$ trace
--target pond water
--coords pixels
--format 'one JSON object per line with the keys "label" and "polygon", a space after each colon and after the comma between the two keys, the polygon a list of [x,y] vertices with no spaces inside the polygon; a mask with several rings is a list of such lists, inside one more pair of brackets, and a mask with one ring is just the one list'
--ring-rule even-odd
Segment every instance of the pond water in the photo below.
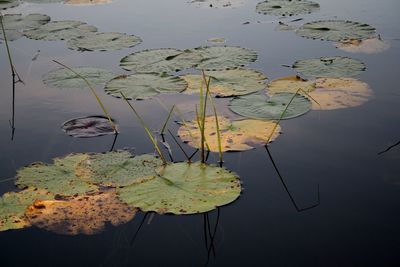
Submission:
{"label": "pond water", "polygon": [[[341,19],[359,21],[374,26],[383,39],[390,43],[390,48],[378,54],[349,53],[338,49],[330,42],[302,38],[289,31],[275,31],[281,18],[255,13],[256,0],[249,0],[235,8],[200,8],[186,0],[116,0],[109,4],[85,6],[25,3],[4,13],[40,13],[49,15],[52,20],[79,20],[95,26],[102,31],[121,32],[139,36],[144,42],[132,48],[102,52],[80,52],[68,49],[63,41],[37,41],[23,38],[9,43],[14,63],[25,84],[16,84],[15,111],[15,131],[13,137],[9,122],[12,117],[12,83],[6,50],[3,43],[0,48],[0,156],[1,194],[15,190],[13,177],[18,169],[33,162],[51,162],[53,158],[75,152],[104,152],[110,150],[114,140],[112,135],[81,139],[68,136],[61,129],[62,123],[73,118],[103,114],[90,91],[85,88],[72,90],[51,88],[43,84],[41,76],[58,66],[51,60],[58,60],[69,66],[86,66],[104,68],[119,74],[126,74],[119,66],[120,59],[133,52],[153,48],[192,48],[206,45],[209,38],[220,37],[226,39],[225,45],[240,46],[257,51],[258,59],[249,66],[262,72],[271,80],[293,74],[293,70],[281,65],[290,65],[298,59],[328,56],[348,56],[363,61],[368,69],[356,78],[369,84],[374,94],[368,102],[358,107],[328,111],[313,110],[300,117],[280,122],[283,134],[268,147],[295,203],[300,209],[315,205],[320,195],[320,206],[299,213],[284,187],[264,147],[244,152],[224,154],[224,166],[240,175],[244,189],[238,201],[208,213],[214,245],[213,251],[205,247],[204,214],[183,216],[163,215],[148,216],[142,226],[143,213],[139,212],[131,222],[117,227],[109,226],[100,234],[71,236],[59,235],[34,227],[0,232],[0,266],[40,266],[75,265],[83,266],[168,265],[203,266],[209,260],[208,265],[337,266],[395,266],[400,264],[400,217],[398,213],[400,204],[400,146],[378,155],[382,151],[400,140],[400,95],[398,86],[400,49],[400,2],[396,0],[318,0],[320,11],[295,17],[310,21],[322,19]],[[153,146],[131,111],[121,100],[107,95],[101,87],[96,90],[121,130],[115,145],[116,149],[131,148],[138,154],[154,152]],[[168,113],[158,100],[132,101],[152,130],[160,130]],[[169,95],[159,97],[167,106],[194,99],[186,96]],[[168,137],[176,162],[185,159],[173,141]],[[218,153],[211,153],[209,162],[218,162]],[[175,134],[179,125],[170,122],[169,129]],[[195,150],[184,144],[186,151]],[[132,245],[132,239],[140,227]]]}

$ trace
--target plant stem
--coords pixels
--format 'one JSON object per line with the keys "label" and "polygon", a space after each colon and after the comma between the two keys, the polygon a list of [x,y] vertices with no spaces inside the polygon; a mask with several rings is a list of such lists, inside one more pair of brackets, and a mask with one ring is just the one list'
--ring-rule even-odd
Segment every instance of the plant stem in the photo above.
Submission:
{"label": "plant stem", "polygon": [[166,120],[163,126],[160,134],[163,135],[165,130],[168,123],[168,121],[169,121],[173,111],[174,111],[175,105],[173,105],[170,110]]}

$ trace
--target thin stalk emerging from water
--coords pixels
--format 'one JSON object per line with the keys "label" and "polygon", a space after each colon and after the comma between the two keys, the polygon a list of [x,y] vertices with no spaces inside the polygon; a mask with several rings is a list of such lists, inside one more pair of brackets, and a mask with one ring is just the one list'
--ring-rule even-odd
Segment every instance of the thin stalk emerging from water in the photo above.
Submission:
{"label": "thin stalk emerging from water", "polygon": [[165,122],[163,126],[160,134],[163,135],[167,125],[169,121],[173,111],[174,111],[175,105],[173,105],[170,110]]}

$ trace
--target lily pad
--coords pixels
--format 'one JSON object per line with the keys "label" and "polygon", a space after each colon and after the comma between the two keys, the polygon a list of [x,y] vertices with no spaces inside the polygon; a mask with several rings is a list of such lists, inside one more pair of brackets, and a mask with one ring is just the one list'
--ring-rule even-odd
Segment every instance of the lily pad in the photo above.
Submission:
{"label": "lily pad", "polygon": [[[270,97],[260,93],[259,93],[242,96],[234,98],[230,103],[230,109],[234,112],[242,116],[257,119],[276,120],[280,118],[293,96],[293,93],[277,93]],[[285,113],[282,119],[288,119],[300,116],[308,112],[311,108],[311,102],[304,96],[297,94]]]}
{"label": "lily pad", "polygon": [[333,57],[325,57],[310,59],[299,60],[294,63],[292,67],[295,70],[306,76],[313,77],[352,77],[357,75],[366,70],[366,67],[364,63],[358,60],[346,57],[335,56]]}
{"label": "lily pad", "polygon": [[197,162],[189,164],[184,162],[167,165],[158,169],[158,176],[139,184],[134,184],[117,190],[120,199],[132,207],[137,207],[146,212],[153,211],[162,214],[166,213],[181,214],[191,214],[207,212],[220,206],[228,204],[236,200],[240,196],[241,190],[241,185],[238,176],[234,173],[226,169]]}
{"label": "lily pad", "polygon": [[19,229],[32,226],[25,215],[25,212],[28,207],[37,200],[46,200],[51,199],[55,196],[45,190],[41,190],[34,188],[28,188],[24,190],[19,192],[9,192],[4,194],[0,199],[0,231],[4,231],[12,229]]}
{"label": "lily pad", "polygon": [[189,2],[197,7],[208,8],[234,8],[242,6],[246,4],[247,2],[247,0],[193,0]]}
{"label": "lily pad", "polygon": [[212,46],[210,47],[202,47],[194,48],[193,51],[198,52],[202,59],[200,63],[196,67],[197,69],[206,70],[217,70],[232,69],[245,66],[257,60],[257,54],[255,51],[239,47],[227,46]]}
{"label": "lily pad", "polygon": [[115,226],[129,222],[135,216],[136,210],[121,202],[113,191],[101,192],[68,198],[64,200],[51,200],[37,201],[27,209],[26,216],[32,225],[39,227],[58,234],[71,235],[83,234],[90,235],[101,232],[105,227],[106,223],[109,222]]}
{"label": "lily pad", "polygon": [[19,5],[19,1],[17,0],[0,0],[0,9],[6,9],[18,6]]}
{"label": "lily pad", "polygon": [[175,72],[189,68],[193,67],[199,63],[202,57],[196,52],[191,50],[184,50],[184,51],[168,48],[170,49],[157,49],[147,50],[136,52],[125,57],[121,61],[120,65],[123,69],[140,73],[168,73]]}
{"label": "lily pad", "polygon": [[367,84],[358,80],[350,78],[320,78],[316,80],[316,89],[312,92],[309,93],[311,97],[317,101],[321,105],[319,106],[313,102],[313,109],[317,109],[330,110],[346,108],[359,106],[363,104],[369,100],[373,94],[371,90]]}
{"label": "lily pad", "polygon": [[[221,97],[225,97],[243,95],[251,93],[265,89],[265,85],[264,81],[268,78],[261,73],[257,71],[248,69],[235,69],[233,70],[213,71],[209,71],[205,72],[207,79],[211,78],[210,85],[210,91],[211,93]],[[189,94],[199,93],[199,90],[204,79],[202,75],[196,75],[189,74],[181,76],[188,84],[188,86],[184,93]]]}
{"label": "lily pad", "polygon": [[351,40],[340,42],[335,44],[336,48],[337,48],[344,51],[352,53],[360,53],[373,54],[382,52],[386,50],[390,47],[390,43],[384,41],[379,38],[370,38],[372,39],[360,40]]}
{"label": "lily pad", "polygon": [[[24,36],[23,35],[22,33],[16,30],[5,30],[6,35],[7,39],[7,41],[14,41],[19,39]],[[0,40],[4,40],[4,38],[2,30],[0,28]]]}
{"label": "lily pad", "polygon": [[302,78],[298,76],[289,76],[280,78],[274,80],[270,83],[268,85],[267,91],[269,95],[272,95],[278,93],[284,92],[295,93],[300,89],[301,89],[306,92],[310,92],[314,91],[316,86],[314,81],[310,81]]}
{"label": "lily pad", "polygon": [[[251,120],[230,121],[230,120],[222,116],[218,116],[218,121],[220,133],[221,147],[221,152],[232,151],[243,151],[252,149],[257,145],[265,145],[272,131],[276,125],[276,122],[271,121]],[[201,144],[201,133],[196,119],[179,128],[178,134],[182,141],[187,142],[191,147],[200,148]],[[218,137],[215,116],[209,116],[205,118],[205,138],[209,147],[211,152],[218,152],[219,150]],[[270,141],[276,140],[280,132],[280,127],[278,124]]]}
{"label": "lily pad", "polygon": [[8,30],[16,30],[22,32],[26,30],[33,29],[37,28],[49,22],[50,21],[50,17],[46,15],[40,14],[30,14],[26,15],[18,14],[5,14],[7,15],[3,15],[3,24],[5,29]]}
{"label": "lily pad", "polygon": [[300,27],[296,32],[299,36],[314,39],[318,39],[322,40],[339,42],[347,40],[361,40],[368,39],[372,38],[376,36],[376,29],[369,25],[357,22],[341,20],[321,20],[307,23]]}
{"label": "lily pad", "polygon": [[97,190],[97,187],[89,184],[81,180],[75,173],[75,169],[78,163],[86,159],[89,156],[86,154],[72,154],[62,158],[57,158],[54,160],[54,164],[36,163],[32,164],[17,171],[17,177],[16,184],[19,188],[32,187],[43,189],[45,189],[51,193],[66,196],[71,196]]}
{"label": "lily pad", "polygon": [[97,28],[93,26],[87,24],[83,22],[77,21],[68,20],[66,21],[52,21],[38,28],[26,31],[24,33],[28,38],[38,40],[46,40],[50,41],[55,40],[67,40],[81,36],[83,36],[89,33],[96,32]]}
{"label": "lily pad", "polygon": [[261,14],[277,16],[290,16],[304,14],[308,14],[314,12],[319,11],[320,7],[318,3],[312,1],[304,0],[266,0],[266,1],[258,3],[256,7],[256,11]]}
{"label": "lily pad", "polygon": [[212,43],[225,43],[226,41],[226,39],[221,37],[214,37],[207,39],[207,42]]}
{"label": "lily pad", "polygon": [[65,3],[65,4],[72,5],[91,5],[104,4],[108,4],[113,2],[113,0],[66,0]]}
{"label": "lily pad", "polygon": [[133,35],[129,35],[122,33],[110,32],[105,33],[93,33],[78,37],[72,39],[67,42],[67,46],[71,49],[82,51],[98,51],[117,50],[132,47],[142,42],[142,40],[138,37]]}
{"label": "lily pad", "polygon": [[92,154],[83,161],[79,163],[76,170],[80,178],[90,183],[105,186],[121,187],[136,183],[140,183],[157,175],[155,171],[156,168],[162,166],[162,161],[154,156],[146,154],[134,157],[133,155],[126,151],[117,151],[115,152],[110,152],[103,154]]}
{"label": "lily pad", "polygon": [[[87,88],[87,85],[83,79],[71,71],[65,68],[61,68],[49,72],[42,77],[44,83],[49,86],[64,89],[78,89]],[[89,81],[91,85],[97,85],[105,83],[114,77],[114,74],[110,71],[98,68],[86,67],[73,67],[74,71]]]}
{"label": "lily pad", "polygon": [[72,119],[62,124],[62,128],[65,133],[73,137],[80,138],[87,138],[101,136],[106,135],[115,134],[115,131],[108,118],[103,116],[87,116],[89,117],[84,117]]}
{"label": "lily pad", "polygon": [[120,92],[121,92],[129,99],[145,99],[150,98],[161,93],[179,93],[187,88],[187,83],[182,79],[178,77],[169,76],[163,75],[162,76],[153,74],[133,74],[131,75],[125,75],[119,76],[111,80],[107,83],[105,87],[105,91],[109,94],[115,97],[121,97]]}

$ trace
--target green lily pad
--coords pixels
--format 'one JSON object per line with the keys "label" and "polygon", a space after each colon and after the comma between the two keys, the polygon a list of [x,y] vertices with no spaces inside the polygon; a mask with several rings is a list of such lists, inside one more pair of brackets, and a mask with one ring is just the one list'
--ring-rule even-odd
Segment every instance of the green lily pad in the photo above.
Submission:
{"label": "green lily pad", "polygon": [[75,173],[76,165],[87,158],[88,154],[72,154],[62,158],[56,158],[53,164],[35,163],[18,170],[16,184],[19,188],[34,187],[47,190],[52,193],[66,196],[70,196],[78,194],[83,194],[87,192],[97,190],[97,187],[89,184],[81,180]]}
{"label": "green lily pad", "polygon": [[17,0],[0,0],[0,9],[6,9],[18,6],[19,5],[19,1]]}
{"label": "green lily pad", "polygon": [[104,4],[108,4],[113,2],[113,0],[66,0],[65,4],[70,5],[91,5]]}
{"label": "green lily pad", "polygon": [[[229,108],[234,112],[242,116],[257,119],[275,120],[279,119],[293,96],[293,93],[277,93],[270,97],[260,93],[252,94],[235,98],[230,103]],[[285,113],[282,119],[288,119],[300,116],[306,113],[311,109],[312,103],[304,96],[297,94]]]}
{"label": "green lily pad", "polygon": [[193,214],[206,212],[235,201],[240,195],[241,191],[241,185],[238,176],[234,173],[226,169],[197,162],[191,164],[184,162],[169,164],[158,169],[158,176],[139,184],[134,184],[117,190],[120,199],[130,206],[139,208],[143,211],[153,211],[162,214],[166,213],[181,214]]}
{"label": "green lily pad", "polygon": [[366,70],[366,67],[364,63],[358,60],[346,57],[335,56],[333,57],[325,57],[310,59],[298,60],[292,65],[293,69],[302,74],[306,76],[315,77],[352,77],[357,75]]}
{"label": "green lily pad", "polygon": [[37,200],[46,200],[54,198],[54,195],[45,190],[41,190],[34,188],[28,188],[24,190],[19,192],[9,192],[4,194],[0,199],[0,231],[4,231],[12,229],[19,229],[27,227],[31,225],[26,216],[25,217],[25,212],[29,205],[33,204]]}
{"label": "green lily pad", "polygon": [[258,3],[256,7],[256,11],[261,14],[277,16],[290,16],[304,14],[308,14],[314,12],[319,11],[320,7],[318,3],[312,1],[304,0],[266,0],[266,1]]}
{"label": "green lily pad", "polygon": [[[248,69],[232,69],[234,70],[213,71],[209,71],[205,72],[207,79],[211,78],[210,85],[210,92],[216,95],[221,97],[225,97],[243,95],[251,93],[265,89],[265,85],[264,81],[268,78],[261,73],[257,71]],[[183,93],[191,94],[198,93],[202,83],[204,80],[202,75],[196,75],[189,74],[181,76],[188,84],[188,88]]]}
{"label": "green lily pad", "polygon": [[140,73],[168,73],[175,72],[189,68],[193,67],[199,63],[202,57],[196,52],[191,50],[185,50],[183,51],[175,49],[153,49],[151,50],[147,50],[136,52],[125,57],[121,60],[120,65],[123,69]]}
{"label": "green lily pad", "polygon": [[52,21],[38,28],[26,31],[24,33],[28,38],[38,40],[46,40],[50,41],[55,40],[67,40],[81,36],[83,36],[89,33],[97,31],[97,28],[80,21],[72,21],[69,20],[65,21]]}
{"label": "green lily pad", "polygon": [[67,46],[71,49],[82,51],[98,51],[117,50],[125,48],[129,48],[135,46],[143,41],[138,37],[133,35],[128,35],[123,33],[109,32],[104,33],[93,33],[78,37],[72,39],[67,42]]}
{"label": "green lily pad", "polygon": [[[19,39],[24,36],[23,35],[22,33],[16,30],[5,30],[6,35],[7,39],[7,41],[14,41]],[[4,40],[4,38],[2,30],[0,28],[0,40]]]}
{"label": "green lily pad", "polygon": [[257,60],[257,54],[255,51],[239,47],[227,46],[212,46],[210,47],[200,47],[192,49],[193,51],[198,52],[202,59],[200,63],[196,67],[197,69],[206,70],[217,70],[232,69],[245,66]]}
{"label": "green lily pad", "polygon": [[78,138],[87,138],[115,134],[115,130],[107,117],[101,116],[88,116],[86,117],[77,118],[66,121],[62,126],[63,131],[67,134],[73,137]]}
{"label": "green lily pad", "polygon": [[152,74],[134,74],[130,75],[125,75],[119,76],[111,80],[107,83],[105,87],[105,91],[109,94],[115,97],[121,97],[121,92],[129,99],[137,99],[137,100],[150,98],[161,93],[177,93],[181,92],[186,89],[187,83],[182,79],[178,77],[168,76],[163,75],[163,76]]}
{"label": "green lily pad", "polygon": [[77,173],[81,179],[90,183],[105,186],[121,187],[136,183],[140,183],[157,175],[155,171],[156,168],[162,166],[162,161],[154,156],[146,154],[134,157],[132,154],[126,151],[118,151],[114,152],[110,152],[102,154],[92,154],[77,165]]}
{"label": "green lily pad", "polygon": [[[70,89],[81,88],[87,88],[87,85],[83,79],[71,71],[65,68],[61,68],[49,72],[42,77],[44,83],[49,86],[63,89],[64,88]],[[73,69],[80,75],[85,78],[93,85],[97,85],[105,83],[114,77],[114,74],[110,71],[98,68],[86,67],[74,67]]]}
{"label": "green lily pad", "polygon": [[23,31],[37,28],[49,22],[50,21],[50,17],[46,15],[40,14],[30,14],[26,15],[16,14],[5,14],[7,15],[3,15],[3,24],[5,29],[8,30],[15,30],[23,32]]}
{"label": "green lily pad", "polygon": [[296,32],[299,36],[308,38],[339,42],[347,40],[361,40],[368,39],[372,38],[376,36],[376,29],[370,25],[357,22],[341,20],[321,20],[307,23],[300,27]]}

